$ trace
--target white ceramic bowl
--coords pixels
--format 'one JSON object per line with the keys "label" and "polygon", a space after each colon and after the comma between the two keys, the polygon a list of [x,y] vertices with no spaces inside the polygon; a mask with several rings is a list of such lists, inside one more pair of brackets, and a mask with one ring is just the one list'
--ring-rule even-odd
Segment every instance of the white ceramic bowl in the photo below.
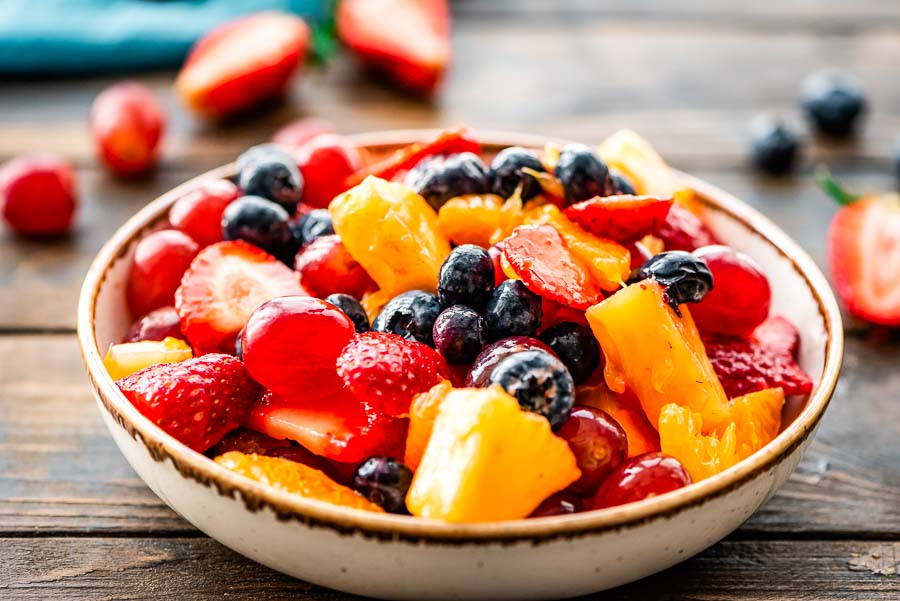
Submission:
{"label": "white ceramic bowl", "polygon": [[[777,438],[754,455],[714,477],[667,494],[625,506],[570,515],[486,524],[456,525],[403,516],[375,514],[293,496],[243,478],[182,445],[145,418],[124,398],[102,366],[102,355],[109,344],[122,338],[130,323],[123,290],[134,243],[148,231],[159,227],[172,203],[201,180],[232,175],[230,164],[199,177],[156,199],[121,227],[97,255],[83,284],[78,315],[78,334],[84,359],[104,421],[123,454],[147,485],[169,506],[202,531],[235,551],[277,570],[323,586],[374,597],[401,599],[534,599],[568,597],[614,587],[660,571],[707,548],[737,528],[783,484],[798,463],[831,397],[840,368],[843,344],[840,316],[832,291],[812,260],[773,223],[734,197],[693,177],[683,176],[705,206],[707,222],[721,240],[751,255],[763,266],[772,283],[774,312],[790,318],[798,327],[802,337],[800,362],[817,384],[808,399],[794,399],[786,409],[786,426]],[[356,136],[355,140],[375,157],[432,134],[427,131],[401,131]],[[545,139],[519,135],[482,132],[487,153],[509,145],[542,146]]]}

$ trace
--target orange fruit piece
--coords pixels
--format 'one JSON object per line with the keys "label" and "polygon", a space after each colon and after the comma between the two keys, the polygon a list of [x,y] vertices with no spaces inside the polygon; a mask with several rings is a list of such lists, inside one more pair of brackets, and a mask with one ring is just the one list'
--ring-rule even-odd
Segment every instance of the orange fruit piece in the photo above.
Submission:
{"label": "orange fruit piece", "polygon": [[622,393],[616,393],[610,390],[604,383],[593,385],[582,385],[576,389],[576,403],[591,406],[606,412],[625,430],[628,443],[628,458],[646,453],[660,451],[660,441],[658,432],[646,417],[637,398],[628,390]]}
{"label": "orange fruit piece", "polygon": [[231,451],[215,458],[216,462],[224,467],[255,481],[300,496],[352,508],[384,513],[383,509],[349,488],[337,483],[320,471],[300,463],[277,457],[271,457],[253,454],[247,454],[237,451]]}
{"label": "orange fruit piece", "polygon": [[427,391],[416,395],[411,403],[409,415],[410,420],[404,456],[404,463],[414,471],[417,469],[432,434],[433,427],[439,411],[440,405],[448,393],[453,389],[450,381],[444,380]]}
{"label": "orange fruit piece", "polygon": [[776,437],[781,427],[781,414],[785,400],[784,391],[780,388],[771,388],[750,393],[731,400],[732,414],[736,427],[737,447],[736,452],[738,459],[744,459],[763,447]]}
{"label": "orange fruit piece", "polygon": [[449,392],[441,404],[432,433],[407,495],[407,508],[416,516],[453,522],[487,522],[525,518],[547,497],[574,482],[580,475],[575,458],[566,441],[554,435],[547,420],[542,416],[521,410],[517,400],[497,386],[484,389],[458,389]]}
{"label": "orange fruit piece", "polygon": [[104,365],[113,380],[117,380],[155,364],[179,362],[193,357],[192,350],[186,343],[173,337],[167,337],[161,341],[154,341],[148,340],[110,345],[108,352],[104,359]]}
{"label": "orange fruit piece", "polygon": [[738,459],[736,455],[736,427],[734,423],[729,424],[720,435],[715,433],[707,435],[702,434],[703,425],[701,414],[692,412],[689,408],[673,403],[669,403],[661,408],[658,425],[662,452],[676,458],[685,466],[694,482],[710,477],[734,465]]}
{"label": "orange fruit piece", "polygon": [[[497,231],[502,229],[508,218],[508,214],[504,212],[504,199],[499,196],[491,194],[473,194],[451,198],[440,209],[438,213],[438,221],[441,232],[456,245],[471,244],[487,248],[491,245],[492,237]],[[521,213],[521,203],[519,207]]]}

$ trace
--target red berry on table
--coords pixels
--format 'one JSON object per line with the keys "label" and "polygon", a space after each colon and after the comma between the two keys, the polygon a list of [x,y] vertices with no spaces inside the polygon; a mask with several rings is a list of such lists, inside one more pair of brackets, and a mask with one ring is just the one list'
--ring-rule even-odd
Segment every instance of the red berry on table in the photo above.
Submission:
{"label": "red berry on table", "polygon": [[112,86],[99,94],[92,104],[90,115],[90,128],[101,159],[115,173],[126,176],[144,173],[156,163],[159,144],[165,131],[166,119],[161,103],[151,89],[141,84],[130,81]]}
{"label": "red berry on table", "polygon": [[355,330],[353,323],[345,313],[330,303],[308,296],[284,296],[268,301],[255,310],[247,321],[241,340],[243,360],[251,376],[275,394],[295,398],[322,398],[337,394],[344,385],[335,370],[335,363],[344,347],[353,337]]}
{"label": "red berry on table", "polygon": [[174,203],[169,212],[169,220],[172,227],[185,233],[191,237],[202,247],[222,241],[222,216],[226,207],[241,196],[241,191],[233,182],[223,179],[206,181],[196,188],[188,192]]}
{"label": "red berry on table", "polygon": [[713,234],[700,218],[688,209],[674,202],[661,225],[655,230],[654,235],[663,240],[666,250],[681,250],[689,252],[703,246],[714,245],[718,243]]}
{"label": "red berry on table", "polygon": [[581,476],[567,489],[580,495],[593,495],[605,478],[616,468],[624,462],[628,454],[628,447],[625,430],[606,412],[587,406],[574,406],[568,418],[556,434],[568,442],[570,448],[575,456]]}
{"label": "red berry on table", "polygon": [[175,306],[181,318],[183,332],[198,355],[207,352],[234,352],[236,336],[256,308],[274,297],[309,294],[300,284],[296,273],[267,253],[243,241],[218,242],[201,250],[184,275],[175,296]]}
{"label": "red berry on table", "polygon": [[142,414],[182,443],[197,451],[204,451],[219,442],[227,433],[236,428],[245,417],[261,392],[260,386],[250,379],[240,361],[228,355],[209,354],[180,362],[153,365],[116,382],[121,391]]}
{"label": "red berry on table", "polygon": [[303,203],[313,207],[327,207],[333,198],[347,189],[343,182],[363,166],[362,156],[356,145],[344,137],[333,134],[324,134],[315,137],[301,146],[295,153],[298,165],[304,181]]}
{"label": "red berry on table", "polygon": [[713,287],[700,302],[691,305],[690,311],[700,331],[746,337],[768,317],[771,301],[771,290],[767,279],[759,265],[749,256],[723,245],[713,245],[699,248],[693,254],[707,264],[713,277]]}
{"label": "red berry on table", "polygon": [[64,160],[51,156],[23,156],[11,160],[0,166],[0,214],[12,230],[22,235],[32,237],[52,237],[67,233],[70,229],[77,206],[74,171],[71,165]]}
{"label": "red berry on table", "polygon": [[297,148],[301,146],[321,134],[330,134],[337,133],[337,129],[333,123],[326,119],[307,117],[295,120],[279,128],[272,137],[272,142],[283,146]]}
{"label": "red berry on table", "polygon": [[666,493],[691,484],[690,476],[682,464],[676,458],[660,453],[648,453],[631,458],[607,476],[594,498],[594,509],[616,506],[641,500]]}
{"label": "red berry on table", "polygon": [[336,293],[348,294],[359,299],[367,292],[376,289],[376,284],[362,266],[350,255],[339,236],[335,235],[327,235],[316,239],[297,255],[294,266],[295,270],[299,272],[302,283],[310,292],[321,298]]}
{"label": "red berry on table", "polygon": [[199,251],[199,245],[191,238],[182,232],[170,229],[153,232],[138,242],[135,248],[125,294],[133,316],[142,316],[157,308],[174,305],[175,292],[180,285],[182,277]]}
{"label": "red berry on table", "polygon": [[180,319],[174,307],[166,306],[152,311],[134,322],[125,338],[124,342],[136,342],[144,340],[161,341],[168,337],[184,340],[184,336],[180,327]]}
{"label": "red berry on table", "polygon": [[783,388],[785,396],[807,394],[812,390],[813,382],[791,354],[785,352],[783,348],[769,348],[759,341],[727,336],[704,336],[703,341],[707,354],[728,397],[732,398],[768,388]]}

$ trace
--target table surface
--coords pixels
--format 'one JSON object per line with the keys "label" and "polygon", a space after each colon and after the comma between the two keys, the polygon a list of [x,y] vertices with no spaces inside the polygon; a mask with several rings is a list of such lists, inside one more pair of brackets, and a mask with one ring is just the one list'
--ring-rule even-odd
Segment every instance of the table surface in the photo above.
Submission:
{"label": "table surface", "polygon": [[[450,125],[463,121],[475,127],[524,131],[595,142],[620,127],[632,127],[647,137],[674,165],[722,186],[768,214],[823,265],[825,229],[835,207],[814,187],[811,164],[826,160],[840,178],[856,188],[892,188],[889,153],[900,126],[900,5],[892,0],[711,2],[702,0],[566,1],[455,1],[455,64],[442,92],[429,103],[406,96],[361,75],[351,60],[339,57],[327,70],[311,68],[282,102],[252,118],[213,128],[190,118],[171,95],[171,72],[138,76],[163,96],[171,118],[163,161],[154,174],[140,181],[120,181],[103,172],[94,160],[85,122],[92,97],[116,78],[0,82],[0,159],[30,151],[56,151],[76,162],[83,205],[76,231],[67,239],[50,243],[29,242],[0,231],[0,595],[5,599],[193,599],[246,598],[326,600],[350,598],[281,575],[238,556],[194,529],[157,499],[125,463],[98,417],[73,335],[77,292],[90,259],[112,232],[142,205],[180,182],[233,158],[242,148],[266,140],[278,126],[296,117],[312,115],[332,119],[343,132]],[[900,599],[900,336],[849,322],[845,366],[832,403],[802,464],[782,490],[735,533],[702,554],[658,575],[603,595],[602,599]],[[855,144],[811,143],[800,174],[780,180],[756,176],[745,166],[745,123],[760,110],[774,110],[800,123],[796,102],[801,77],[826,65],[849,68],[861,78],[873,106],[864,133]]]}

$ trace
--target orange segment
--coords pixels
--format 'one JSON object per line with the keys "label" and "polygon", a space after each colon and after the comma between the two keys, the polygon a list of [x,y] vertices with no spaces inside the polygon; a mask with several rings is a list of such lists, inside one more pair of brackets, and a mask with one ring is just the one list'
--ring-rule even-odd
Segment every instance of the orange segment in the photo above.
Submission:
{"label": "orange segment", "polygon": [[603,383],[595,385],[582,385],[576,389],[576,403],[595,407],[608,413],[625,430],[628,443],[628,458],[650,452],[656,452],[660,450],[659,434],[647,418],[642,409],[640,403],[633,393],[626,391],[620,394],[612,391]]}
{"label": "orange segment", "polygon": [[737,453],[738,459],[744,459],[763,447],[776,437],[781,427],[781,414],[785,399],[783,390],[779,388],[771,388],[738,397],[731,400],[732,412],[736,427],[737,445]]}
{"label": "orange segment", "polygon": [[736,429],[734,423],[729,424],[721,435],[712,434],[706,435],[702,434],[703,426],[701,415],[675,403],[670,403],[661,408],[658,426],[662,452],[678,459],[689,472],[693,481],[697,482],[716,474],[733,465],[737,461],[736,450]]}
{"label": "orange segment", "polygon": [[438,212],[438,221],[441,232],[454,244],[472,244],[487,248],[490,244],[491,237],[500,226],[502,218],[502,207],[504,202],[501,197],[491,194],[474,194],[452,198],[445,203]]}
{"label": "orange segment", "polygon": [[429,441],[440,406],[445,397],[452,389],[450,382],[445,380],[425,392],[415,396],[410,408],[410,420],[404,458],[404,463],[414,471],[417,469]]}
{"label": "orange segment", "polygon": [[235,472],[260,483],[294,494],[347,507],[383,513],[383,509],[352,490],[332,480],[322,472],[300,463],[281,458],[242,453],[238,451],[230,451],[214,459],[217,463]]}

